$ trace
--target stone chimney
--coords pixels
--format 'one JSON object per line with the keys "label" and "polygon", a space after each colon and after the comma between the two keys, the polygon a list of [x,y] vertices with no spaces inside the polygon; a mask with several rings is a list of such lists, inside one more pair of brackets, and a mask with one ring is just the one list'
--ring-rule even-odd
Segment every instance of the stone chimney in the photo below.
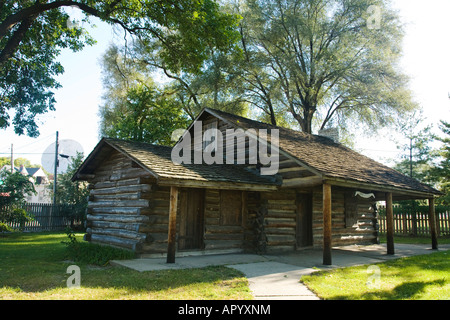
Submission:
{"label": "stone chimney", "polygon": [[339,143],[339,132],[338,128],[329,128],[325,129],[321,129],[318,134],[321,136],[326,137],[332,140],[337,143]]}

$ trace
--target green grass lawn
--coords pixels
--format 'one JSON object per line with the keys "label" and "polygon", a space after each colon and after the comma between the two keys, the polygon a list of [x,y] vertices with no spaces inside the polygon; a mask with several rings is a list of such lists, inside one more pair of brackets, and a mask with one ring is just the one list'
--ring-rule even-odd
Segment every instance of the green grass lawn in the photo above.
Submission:
{"label": "green grass lawn", "polygon": [[[67,261],[67,247],[60,242],[69,240],[65,233],[52,233],[24,234],[16,233],[0,236],[0,299],[71,300],[75,299],[84,300],[107,299],[172,300],[225,300],[229,299],[238,300],[252,299],[247,280],[239,271],[224,267],[211,267],[199,269],[140,272],[121,267],[99,266],[78,262]],[[345,268],[327,271],[321,271],[309,276],[302,277],[302,281],[320,297],[324,299],[378,300],[421,299],[450,300],[450,251],[443,251],[427,255],[389,261],[375,265],[379,272],[369,271],[368,266]],[[70,275],[66,273],[68,267],[73,264],[78,265],[81,271],[81,288],[67,288],[67,281]],[[413,243],[429,243],[429,239],[416,239],[395,237],[396,243],[404,242]],[[448,243],[448,239],[439,239],[439,244]]]}
{"label": "green grass lawn", "polygon": [[[90,265],[85,263],[75,263],[67,260],[66,245],[60,243],[68,239],[65,233],[18,234],[0,235],[0,299],[16,299],[23,300],[28,299],[51,300],[56,299],[65,300],[124,299],[128,300],[139,299],[187,300],[191,299],[202,300],[252,299],[247,280],[239,271],[224,267],[211,267],[199,269],[140,272],[120,267]],[[80,266],[81,276],[81,288],[67,288],[67,280],[72,275],[66,273],[68,267],[73,264]]]}
{"label": "green grass lawn", "polygon": [[[450,251],[441,251],[432,254],[392,260],[370,266],[363,266],[343,268],[327,271],[320,271],[311,275],[302,277],[301,281],[305,284],[322,299],[335,300],[450,300]],[[395,243],[422,244],[430,244],[430,238],[418,238],[395,236]],[[450,238],[439,238],[439,244],[449,244]]]}
{"label": "green grass lawn", "polygon": [[[431,236],[418,236],[414,237],[409,235],[401,235],[395,234],[394,237],[394,243],[411,244],[422,244],[431,245]],[[441,244],[450,244],[450,236],[440,236],[442,237],[438,237],[438,245]],[[381,243],[386,243],[386,234],[380,234],[380,239]]]}

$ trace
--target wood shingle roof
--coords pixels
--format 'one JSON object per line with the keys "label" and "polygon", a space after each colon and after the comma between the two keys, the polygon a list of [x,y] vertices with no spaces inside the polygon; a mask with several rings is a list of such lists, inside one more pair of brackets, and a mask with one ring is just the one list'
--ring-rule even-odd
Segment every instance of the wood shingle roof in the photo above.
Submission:
{"label": "wood shingle roof", "polygon": [[280,151],[284,151],[294,158],[304,166],[321,175],[324,180],[333,179],[345,182],[355,182],[364,184],[398,188],[401,189],[426,193],[431,194],[441,194],[437,190],[416,180],[404,175],[397,171],[373,160],[325,137],[305,133],[289,129],[274,126],[235,115],[212,109],[206,109],[206,111],[235,126],[245,130],[250,128],[259,129],[279,129],[279,145]]}
{"label": "wood shingle roof", "polygon": [[96,167],[95,162],[101,162],[101,156],[98,156],[106,146],[117,150],[125,154],[139,165],[146,169],[157,179],[159,184],[165,184],[169,185],[178,184],[189,181],[190,183],[185,185],[206,186],[212,183],[219,184],[224,188],[246,189],[246,186],[250,185],[255,186],[253,188],[264,190],[275,190],[280,183],[272,177],[262,176],[248,169],[242,165],[222,165],[218,164],[210,165],[184,164],[175,164],[171,158],[171,147],[155,145],[146,143],[107,138],[103,138],[99,143],[96,148],[86,160],[75,175],[74,178],[80,174],[88,174],[93,173]]}
{"label": "wood shingle roof", "polygon": [[[293,160],[300,166],[307,169],[322,181],[332,182],[336,185],[352,187],[367,186],[366,188],[380,191],[395,190],[400,194],[405,191],[421,197],[426,197],[441,194],[437,190],[373,160],[325,137],[304,133],[289,129],[274,126],[217,110],[206,108],[199,114],[198,119],[206,113],[226,122],[229,126],[244,129],[279,129],[279,153]],[[260,189],[275,190],[281,185],[279,177],[267,176],[260,175],[256,170],[251,170],[242,165],[236,165],[176,164],[172,162],[171,155],[172,148],[144,143],[105,138],[104,137],[78,170],[73,179],[79,179],[83,175],[93,173],[95,168],[107,157],[107,149],[115,149],[123,153],[144,168],[162,184],[183,184],[188,181],[192,182],[197,187],[205,187],[220,184],[225,188],[248,186]]]}

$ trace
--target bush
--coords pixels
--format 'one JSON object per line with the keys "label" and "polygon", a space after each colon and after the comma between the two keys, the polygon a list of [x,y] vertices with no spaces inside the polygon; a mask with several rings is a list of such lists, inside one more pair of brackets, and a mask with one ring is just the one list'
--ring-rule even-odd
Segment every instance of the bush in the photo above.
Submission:
{"label": "bush", "polygon": [[8,227],[8,230],[4,229],[6,230],[0,229],[0,230],[7,231],[14,231],[14,227],[13,229],[5,224],[7,223],[20,226],[17,228],[22,232],[25,227],[26,222],[30,222],[35,220],[34,219],[25,209],[21,208],[10,208],[6,210],[4,208],[0,213],[0,220],[4,226],[2,228]]}
{"label": "bush", "polygon": [[13,232],[14,230],[10,227],[9,226],[2,222],[0,222],[0,232]]}
{"label": "bush", "polygon": [[79,242],[76,237],[72,230],[67,230],[66,233],[69,239],[70,240],[62,242],[67,245],[67,258],[76,262],[97,265],[101,266],[105,266],[112,260],[133,259],[135,256],[134,252],[128,250],[94,244],[86,242]]}

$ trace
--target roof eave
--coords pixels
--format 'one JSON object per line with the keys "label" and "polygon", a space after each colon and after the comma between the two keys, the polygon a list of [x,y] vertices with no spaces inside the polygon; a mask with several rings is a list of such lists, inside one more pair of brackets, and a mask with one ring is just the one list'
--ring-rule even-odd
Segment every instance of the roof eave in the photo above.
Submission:
{"label": "roof eave", "polygon": [[81,181],[85,181],[93,178],[91,174],[83,172],[87,167],[90,162],[94,160],[101,150],[107,145],[126,156],[131,160],[135,162],[145,170],[151,175],[157,179],[160,177],[149,168],[140,161],[130,155],[112,142],[106,138],[102,138],[94,149],[85,160],[72,177],[72,181],[74,182],[78,180]]}
{"label": "roof eave", "polygon": [[339,186],[343,187],[356,188],[368,190],[388,193],[389,192],[394,194],[399,197],[404,197],[410,199],[427,199],[436,197],[442,194],[439,191],[435,190],[435,192],[427,192],[418,190],[408,189],[397,187],[390,185],[383,185],[363,182],[347,179],[332,177],[324,177],[323,182],[329,184],[333,186]]}
{"label": "roof eave", "polygon": [[207,188],[229,190],[252,191],[259,191],[263,192],[268,191],[277,191],[280,186],[276,184],[256,184],[240,182],[235,182],[203,180],[184,179],[168,178],[160,178],[157,183],[158,185],[163,186],[187,187],[190,188]]}

